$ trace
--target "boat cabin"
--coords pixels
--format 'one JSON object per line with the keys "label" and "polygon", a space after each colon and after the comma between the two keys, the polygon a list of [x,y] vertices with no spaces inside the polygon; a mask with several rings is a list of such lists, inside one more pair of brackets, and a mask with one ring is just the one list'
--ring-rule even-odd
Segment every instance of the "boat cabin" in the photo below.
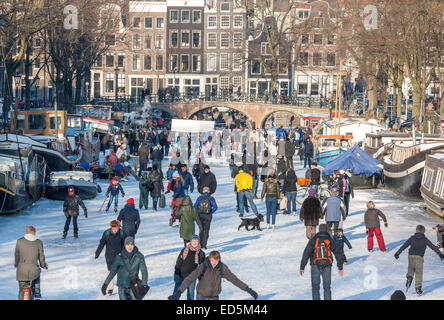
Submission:
{"label": "boat cabin", "polygon": [[[31,110],[24,110],[13,112],[11,112],[11,131],[15,132],[19,130],[25,134],[42,135],[47,136],[56,134],[55,119],[55,110],[51,109],[35,109]],[[57,110],[58,133],[64,136],[66,135],[67,125],[67,112],[63,110]]]}
{"label": "boat cabin", "polygon": [[106,120],[111,120],[112,118],[112,107],[110,106],[94,105],[76,105],[78,106],[74,106],[74,114],[95,119]]}

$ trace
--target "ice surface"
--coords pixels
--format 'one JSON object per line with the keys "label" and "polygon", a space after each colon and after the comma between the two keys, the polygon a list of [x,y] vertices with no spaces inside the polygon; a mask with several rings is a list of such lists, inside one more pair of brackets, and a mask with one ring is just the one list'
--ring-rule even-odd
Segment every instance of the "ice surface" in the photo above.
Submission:
{"label": "ice surface", "polygon": [[[62,201],[42,199],[19,214],[0,217],[0,299],[17,299],[18,284],[15,278],[14,253],[16,239],[22,237],[26,226],[31,224],[37,227],[37,236],[43,241],[48,269],[41,272],[41,286],[43,299],[118,299],[118,295],[103,297],[100,288],[107,274],[104,253],[95,261],[94,254],[103,232],[109,225],[109,221],[116,217],[115,212],[97,214],[104,199],[104,193],[100,193],[95,200],[85,200],[89,215],[85,220],[82,211],[79,217],[79,239],[73,239],[72,225],[66,239],[61,239],[65,218],[62,211]],[[398,261],[392,256],[406,239],[414,233],[417,223],[426,226],[426,236],[436,244],[436,233],[430,228],[439,222],[424,212],[424,202],[405,201],[386,189],[373,190],[355,190],[355,198],[351,200],[350,215],[344,223],[345,234],[353,246],[352,250],[344,249],[349,262],[344,267],[344,276],[340,277],[335,263],[332,275],[332,299],[388,299],[395,289],[404,290],[408,250],[402,253]],[[299,276],[299,267],[303,251],[307,242],[304,225],[300,222],[298,216],[277,216],[276,230],[253,231],[237,230],[240,220],[235,210],[235,197],[228,167],[214,166],[212,170],[219,181],[215,197],[220,208],[213,217],[207,251],[220,250],[223,261],[238,277],[259,293],[259,299],[311,299],[310,265],[306,267],[304,277]],[[150,300],[165,299],[172,293],[174,286],[173,277],[175,261],[183,245],[178,228],[167,226],[170,215],[169,205],[172,193],[167,195],[167,207],[155,213],[151,210],[152,204],[150,199],[150,210],[141,210],[141,224],[136,239],[136,245],[145,256],[151,289],[145,298]],[[417,297],[412,286],[407,295],[407,299],[444,299],[443,264],[434,252],[427,248],[425,255],[423,297]],[[375,250],[372,254],[367,251],[367,241],[363,219],[367,200],[373,200],[378,208],[386,214],[389,228],[381,227],[387,248],[387,253],[380,252],[375,239]],[[244,300],[253,298],[224,279],[221,299]],[[134,197],[137,207],[139,195],[138,184],[131,176],[129,181],[121,183],[127,195],[118,199],[120,209],[129,197]],[[265,202],[256,201],[259,211],[265,214]],[[303,176],[305,171],[296,161],[297,175]],[[107,181],[101,180],[101,189],[106,191]],[[299,190],[298,201],[302,202],[301,198],[305,190]],[[196,191],[191,196],[194,202],[198,195]],[[167,161],[163,162],[163,169],[167,170]],[[258,196],[262,187],[260,183]]]}

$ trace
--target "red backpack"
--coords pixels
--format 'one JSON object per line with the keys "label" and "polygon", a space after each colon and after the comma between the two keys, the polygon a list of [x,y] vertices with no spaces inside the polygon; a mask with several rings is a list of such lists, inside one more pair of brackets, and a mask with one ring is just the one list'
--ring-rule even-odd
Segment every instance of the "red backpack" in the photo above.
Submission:
{"label": "red backpack", "polygon": [[333,260],[330,246],[331,244],[330,240],[327,239],[321,240],[318,238],[316,238],[314,254],[314,259],[313,263],[319,267],[324,267],[332,264]]}

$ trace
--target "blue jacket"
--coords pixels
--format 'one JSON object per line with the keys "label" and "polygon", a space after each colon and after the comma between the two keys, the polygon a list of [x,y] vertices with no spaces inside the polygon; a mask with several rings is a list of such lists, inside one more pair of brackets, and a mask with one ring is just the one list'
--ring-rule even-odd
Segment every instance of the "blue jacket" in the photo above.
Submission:
{"label": "blue jacket", "polygon": [[325,221],[328,222],[339,222],[341,213],[342,213],[343,219],[344,221],[346,217],[345,212],[341,206],[342,199],[337,196],[338,195],[333,195],[326,199],[323,204],[328,204],[325,208],[323,213],[325,217]]}
{"label": "blue jacket", "polygon": [[205,193],[203,194],[197,198],[196,202],[195,202],[194,206],[197,210],[197,208],[200,202],[203,198],[207,198],[210,199],[211,207],[210,215],[212,215],[218,208],[217,204],[214,198],[209,193]]}
{"label": "blue jacket", "polygon": [[276,139],[279,140],[281,136],[285,139],[283,140],[286,140],[286,134],[284,129],[278,129],[276,132]]}
{"label": "blue jacket", "polygon": [[115,186],[111,183],[111,184],[108,188],[106,194],[106,196],[109,196],[109,194],[114,197],[119,195],[119,191],[121,192],[124,197],[125,193],[120,183],[116,183],[118,184]]}
{"label": "blue jacket", "polygon": [[174,183],[174,191],[173,198],[178,198],[185,197],[184,189],[183,185],[181,181]]}
{"label": "blue jacket", "polygon": [[194,190],[194,184],[192,175],[187,171],[184,172],[180,171],[180,173],[183,179],[184,179],[184,183],[183,187],[185,190],[189,190],[192,193]]}
{"label": "blue jacket", "polygon": [[336,243],[338,248],[342,250],[343,250],[344,246],[344,242],[348,247],[350,249],[352,249],[352,247],[350,243],[346,237],[345,236],[345,235],[340,236],[337,234],[336,233],[333,237]]}
{"label": "blue jacket", "polygon": [[174,172],[178,172],[178,171],[177,169],[171,170],[170,167],[167,171],[168,180],[172,180],[173,177],[172,176]]}

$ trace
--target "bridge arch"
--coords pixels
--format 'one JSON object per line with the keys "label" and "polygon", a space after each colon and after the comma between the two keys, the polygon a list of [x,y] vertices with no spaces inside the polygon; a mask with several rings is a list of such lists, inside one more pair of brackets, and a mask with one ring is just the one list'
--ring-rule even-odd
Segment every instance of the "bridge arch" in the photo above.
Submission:
{"label": "bridge arch", "polygon": [[[274,127],[278,127],[282,125],[284,127],[290,127],[290,123],[292,127],[298,126],[300,122],[299,123],[300,116],[296,111],[284,110],[275,110],[271,112],[270,112],[264,116],[263,120],[261,122],[261,128],[263,129],[268,127],[272,127],[272,116],[274,116]],[[291,117],[294,116],[294,119],[291,123]]]}
{"label": "bridge arch", "polygon": [[195,115],[201,112],[209,109],[216,108],[222,112],[225,112],[225,110],[233,110],[243,115],[249,120],[251,120],[251,118],[247,111],[244,108],[236,106],[235,104],[217,103],[213,103],[211,104],[203,104],[194,108],[188,112],[187,118],[190,119]]}

